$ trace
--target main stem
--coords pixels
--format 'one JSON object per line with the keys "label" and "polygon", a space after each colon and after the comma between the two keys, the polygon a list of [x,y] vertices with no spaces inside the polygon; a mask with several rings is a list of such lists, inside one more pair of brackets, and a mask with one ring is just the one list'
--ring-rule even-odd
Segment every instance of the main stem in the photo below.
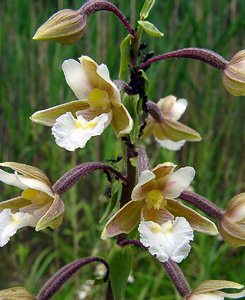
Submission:
{"label": "main stem", "polygon": [[216,53],[212,51],[207,49],[197,48],[185,48],[183,49],[177,50],[162,54],[154,57],[150,59],[138,66],[139,69],[145,69],[147,68],[152,64],[156,62],[173,58],[189,58],[205,62],[214,67],[221,70],[224,70],[228,63],[223,57]]}

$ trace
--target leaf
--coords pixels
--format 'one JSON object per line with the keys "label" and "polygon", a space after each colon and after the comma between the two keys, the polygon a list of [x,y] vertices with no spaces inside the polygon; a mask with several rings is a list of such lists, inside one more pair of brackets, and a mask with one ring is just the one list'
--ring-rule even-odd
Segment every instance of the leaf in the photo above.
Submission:
{"label": "leaf", "polygon": [[121,42],[120,47],[120,64],[119,77],[122,81],[123,80],[127,81],[128,70],[130,62],[130,51],[131,35],[127,35],[127,37]]}
{"label": "leaf", "polygon": [[133,120],[133,127],[130,133],[131,142],[134,144],[138,136],[139,126],[138,128],[139,119],[138,115],[138,111],[137,106],[138,108],[139,95],[135,95],[131,96],[126,95],[123,100],[126,107],[130,115]]}
{"label": "leaf", "polygon": [[140,15],[140,19],[143,20],[147,18],[149,14],[155,3],[155,0],[146,0],[141,10]]}
{"label": "leaf", "polygon": [[153,24],[147,21],[138,21],[138,23],[148,35],[156,37],[162,37],[164,34],[157,29]]}
{"label": "leaf", "polygon": [[131,263],[132,257],[131,250],[127,247],[120,247],[116,245],[113,248],[111,253],[109,263],[110,261],[110,279],[113,295],[115,300],[120,300],[124,299],[124,295],[127,283],[128,278],[131,270]]}

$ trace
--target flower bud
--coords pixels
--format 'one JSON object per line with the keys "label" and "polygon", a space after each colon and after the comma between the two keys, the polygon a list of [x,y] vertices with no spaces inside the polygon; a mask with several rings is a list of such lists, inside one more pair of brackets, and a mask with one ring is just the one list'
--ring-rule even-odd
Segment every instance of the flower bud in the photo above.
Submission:
{"label": "flower bud", "polygon": [[245,95],[245,50],[242,50],[235,55],[227,65],[224,70],[223,77],[222,76],[223,83],[228,92],[235,96],[240,96]]}
{"label": "flower bud", "polygon": [[241,193],[233,198],[234,199],[231,199],[220,223],[219,229],[220,233],[225,241],[232,246],[235,247],[245,246],[245,193]]}
{"label": "flower bud", "polygon": [[35,300],[34,296],[31,295],[25,288],[21,287],[12,287],[14,288],[5,289],[0,291],[0,299],[11,300],[17,299],[28,300]]}
{"label": "flower bud", "polygon": [[83,35],[85,30],[86,24],[87,16],[81,12],[69,9],[66,9],[59,11],[52,16],[38,29],[33,38],[35,40],[43,40],[47,41],[52,40],[57,41],[63,44],[71,44],[75,42],[80,39]]}

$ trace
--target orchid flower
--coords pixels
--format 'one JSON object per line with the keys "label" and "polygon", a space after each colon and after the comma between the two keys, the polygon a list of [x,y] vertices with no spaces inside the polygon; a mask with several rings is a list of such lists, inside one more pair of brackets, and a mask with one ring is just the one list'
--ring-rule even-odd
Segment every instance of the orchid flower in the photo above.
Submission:
{"label": "orchid flower", "polygon": [[151,255],[155,255],[160,262],[165,262],[169,259],[179,263],[188,256],[191,248],[189,243],[194,239],[193,230],[190,225],[185,218],[181,217],[177,217],[174,221],[170,220],[162,224],[161,225],[152,221],[141,221],[139,226],[140,240],[143,245],[148,248]]}
{"label": "orchid flower", "polygon": [[191,225],[193,229],[208,234],[214,235],[218,234],[215,224],[208,219],[202,216],[190,208],[182,204],[180,201],[176,200],[183,191],[188,188],[195,175],[195,170],[191,167],[185,167],[174,171],[177,165],[167,162],[157,166],[152,170],[146,170],[141,173],[138,184],[135,187],[132,192],[132,200],[122,207],[106,224],[102,234],[102,239],[104,239],[112,237],[122,233],[128,233],[134,229],[141,220],[146,221],[151,221],[162,224],[168,221],[173,221],[176,216],[184,217]]}
{"label": "orchid flower", "polygon": [[227,293],[220,290],[227,289],[240,289],[244,287],[243,285],[234,282],[221,280],[211,280],[209,281],[205,281],[200,284],[191,294],[191,295],[186,298],[186,300],[224,300],[225,298],[236,299],[240,298],[244,298],[245,294],[245,290],[239,293]]}
{"label": "orchid flower", "polygon": [[47,176],[39,169],[28,165],[12,162],[6,162],[0,164],[3,167],[8,167],[15,171],[15,173],[11,174],[0,169],[0,181],[7,184],[17,187],[23,190],[21,196],[0,202],[0,247],[4,246],[17,231],[20,228],[28,226],[35,227],[36,231],[42,230],[47,227],[56,228],[62,222],[64,211],[64,205],[59,196],[52,191],[52,186]]}
{"label": "orchid flower", "polygon": [[223,217],[220,222],[219,229],[220,232],[224,240],[229,244],[234,247],[236,247],[245,246],[245,193],[241,193],[231,199],[228,205]]}
{"label": "orchid flower", "polygon": [[186,141],[200,141],[201,139],[200,135],[194,130],[179,122],[178,121],[182,115],[185,111],[188,104],[186,99],[181,99],[177,100],[175,96],[170,95],[170,96],[160,99],[157,104],[158,109],[160,114],[159,119],[154,118],[151,114],[147,119],[147,124],[144,131],[144,136],[147,137],[151,134],[153,134],[157,142],[163,147],[169,150],[173,150],[174,151],[179,150],[184,145]]}
{"label": "orchid flower", "polygon": [[111,80],[107,66],[103,64],[99,65],[88,56],[83,56],[79,58],[80,63],[72,59],[64,61],[62,68],[67,82],[71,89],[79,100],[74,101],[34,113],[31,117],[31,121],[48,126],[52,126],[52,134],[54,135],[56,143],[67,150],[72,151],[78,148],[83,148],[91,137],[102,134],[105,128],[111,123],[116,135],[119,137],[129,133],[133,127],[133,122],[127,110],[121,101],[120,91]]}

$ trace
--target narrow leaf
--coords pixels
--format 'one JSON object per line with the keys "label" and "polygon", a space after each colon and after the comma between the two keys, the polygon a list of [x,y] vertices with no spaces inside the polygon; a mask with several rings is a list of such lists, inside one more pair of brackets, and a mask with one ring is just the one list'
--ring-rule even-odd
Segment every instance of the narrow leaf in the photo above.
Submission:
{"label": "narrow leaf", "polygon": [[146,0],[144,4],[140,13],[140,19],[143,20],[147,18],[149,14],[155,3],[155,0]]}
{"label": "narrow leaf", "polygon": [[119,77],[122,81],[123,80],[127,81],[128,77],[127,79],[128,70],[130,63],[130,51],[131,35],[127,35],[127,37],[121,42],[120,47],[120,56],[121,54],[120,63]]}
{"label": "narrow leaf", "polygon": [[128,278],[130,273],[132,256],[131,251],[128,247],[120,247],[116,245],[113,247],[110,257],[110,279],[113,295],[115,300],[120,300],[124,299],[124,295]]}

